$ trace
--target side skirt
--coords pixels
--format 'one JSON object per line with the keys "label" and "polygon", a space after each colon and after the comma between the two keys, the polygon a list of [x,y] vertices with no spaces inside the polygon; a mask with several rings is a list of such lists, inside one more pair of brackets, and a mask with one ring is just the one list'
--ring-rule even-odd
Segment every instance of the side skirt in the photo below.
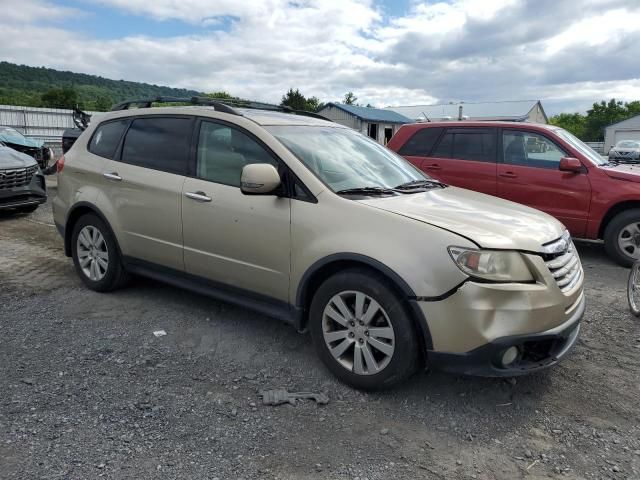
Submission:
{"label": "side skirt", "polygon": [[126,270],[131,273],[151,278],[177,287],[186,289],[219,300],[248,308],[264,315],[295,325],[297,321],[295,310],[289,303],[250,291],[218,282],[135,258],[124,256],[123,261]]}

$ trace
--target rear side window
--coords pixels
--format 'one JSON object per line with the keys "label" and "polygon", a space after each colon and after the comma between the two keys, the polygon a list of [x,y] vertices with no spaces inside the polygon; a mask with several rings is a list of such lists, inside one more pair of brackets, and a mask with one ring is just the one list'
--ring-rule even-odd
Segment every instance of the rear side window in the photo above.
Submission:
{"label": "rear side window", "polygon": [[122,149],[122,162],[157,170],[183,175],[187,173],[192,131],[192,118],[174,118],[150,117],[134,119],[127,132]]}
{"label": "rear side window", "polygon": [[415,132],[400,149],[398,153],[404,156],[429,156],[432,150],[434,145],[442,132],[443,128],[423,128]]}
{"label": "rear side window", "polygon": [[106,158],[113,159],[117,148],[126,127],[129,121],[128,119],[122,119],[101,124],[94,133],[88,147],[89,152]]}
{"label": "rear side window", "polygon": [[496,133],[494,130],[470,129],[449,129],[437,146],[432,156],[436,157],[487,162],[496,162]]}

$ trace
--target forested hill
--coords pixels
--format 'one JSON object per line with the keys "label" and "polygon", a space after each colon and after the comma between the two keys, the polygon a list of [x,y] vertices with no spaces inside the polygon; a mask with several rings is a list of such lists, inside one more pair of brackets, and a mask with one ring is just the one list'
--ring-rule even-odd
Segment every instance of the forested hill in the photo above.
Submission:
{"label": "forested hill", "polygon": [[2,61],[0,65],[0,104],[66,108],[72,108],[76,103],[87,110],[107,110],[114,103],[129,99],[161,95],[166,96],[188,97],[202,94],[196,91],[121,80],[113,80],[97,76],[47,68],[18,65]]}

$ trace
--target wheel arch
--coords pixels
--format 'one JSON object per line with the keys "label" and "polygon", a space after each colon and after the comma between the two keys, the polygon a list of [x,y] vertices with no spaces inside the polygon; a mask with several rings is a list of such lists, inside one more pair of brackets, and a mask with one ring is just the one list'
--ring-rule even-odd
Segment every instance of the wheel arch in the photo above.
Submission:
{"label": "wheel arch", "polygon": [[377,273],[387,280],[396,293],[404,300],[417,331],[422,352],[425,356],[427,351],[432,349],[433,345],[429,328],[423,313],[416,301],[416,294],[403,278],[392,269],[378,260],[364,255],[352,253],[340,253],[330,255],[317,261],[309,267],[300,280],[296,294],[295,307],[298,313],[296,323],[299,330],[306,329],[310,305],[314,295],[320,285],[332,275],[349,268],[363,268]]}
{"label": "wheel arch", "polygon": [[628,201],[623,201],[611,206],[604,216],[599,228],[598,233],[598,239],[604,239],[604,235],[607,227],[612,220],[619,214],[627,210],[636,208],[640,208],[640,200],[626,200]]}
{"label": "wheel arch", "polygon": [[108,220],[98,207],[91,203],[82,201],[74,205],[69,212],[66,221],[64,231],[64,251],[66,256],[71,257],[72,253],[71,248],[73,232],[74,227],[77,222],[83,215],[91,213],[99,217],[106,225],[114,239],[119,252],[121,255],[119,244],[112,228]]}

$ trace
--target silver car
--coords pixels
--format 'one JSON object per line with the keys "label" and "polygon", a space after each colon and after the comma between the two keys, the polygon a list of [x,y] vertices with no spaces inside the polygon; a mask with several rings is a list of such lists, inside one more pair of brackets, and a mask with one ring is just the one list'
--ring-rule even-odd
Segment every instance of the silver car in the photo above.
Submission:
{"label": "silver car", "polygon": [[618,142],[615,146],[610,149],[608,156],[609,160],[618,161],[627,161],[636,162],[640,161],[640,140],[623,140]]}

